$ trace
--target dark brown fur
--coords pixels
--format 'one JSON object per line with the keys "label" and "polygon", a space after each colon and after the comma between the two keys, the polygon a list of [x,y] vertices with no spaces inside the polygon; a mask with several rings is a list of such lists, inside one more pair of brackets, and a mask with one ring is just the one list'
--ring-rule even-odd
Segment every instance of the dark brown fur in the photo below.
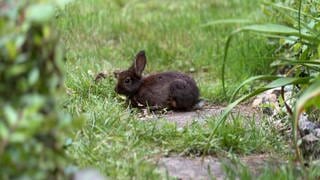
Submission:
{"label": "dark brown fur", "polygon": [[175,110],[191,110],[198,101],[199,97],[199,91],[197,86],[194,80],[190,77],[182,73],[176,72],[165,72],[152,75],[146,77],[142,77],[142,73],[146,64],[146,57],[144,51],[140,51],[136,56],[136,58],[132,66],[127,70],[115,74],[118,80],[115,90],[118,94],[122,94],[127,96],[130,101],[132,105],[137,106],[140,104],[146,107],[147,106],[153,109],[168,108]]}

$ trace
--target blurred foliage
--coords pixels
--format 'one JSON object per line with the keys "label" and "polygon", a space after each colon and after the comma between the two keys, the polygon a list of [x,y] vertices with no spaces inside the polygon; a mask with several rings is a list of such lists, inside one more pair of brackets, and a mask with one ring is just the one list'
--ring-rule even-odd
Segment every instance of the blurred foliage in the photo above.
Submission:
{"label": "blurred foliage", "polygon": [[38,3],[27,3],[23,1],[0,1],[0,160],[0,179],[65,179],[64,168],[67,162],[64,154],[67,138],[71,136],[71,127],[74,125],[70,115],[57,110],[56,101],[57,93],[62,85],[62,67],[64,54],[58,42],[59,37],[56,30],[52,27],[52,20],[55,14],[57,8],[56,4],[44,2]]}

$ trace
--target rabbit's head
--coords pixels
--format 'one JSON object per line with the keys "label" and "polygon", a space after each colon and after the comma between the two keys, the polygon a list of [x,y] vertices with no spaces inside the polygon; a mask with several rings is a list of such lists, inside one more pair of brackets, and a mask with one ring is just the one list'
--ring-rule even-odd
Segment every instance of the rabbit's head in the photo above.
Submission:
{"label": "rabbit's head", "polygon": [[137,92],[140,87],[142,83],[142,73],[145,67],[146,63],[146,58],[145,53],[144,51],[140,51],[136,56],[134,61],[131,67],[127,70],[119,72],[115,72],[114,74],[117,79],[117,84],[115,88],[115,91],[119,94],[125,95],[128,96],[132,96]]}

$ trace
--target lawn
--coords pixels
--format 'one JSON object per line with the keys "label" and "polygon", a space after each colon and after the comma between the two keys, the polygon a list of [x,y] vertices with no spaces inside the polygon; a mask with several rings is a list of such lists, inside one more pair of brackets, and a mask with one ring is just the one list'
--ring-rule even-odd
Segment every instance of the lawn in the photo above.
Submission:
{"label": "lawn", "polygon": [[[226,104],[226,99],[223,94],[221,83],[221,70],[223,54],[226,38],[240,24],[229,24],[207,25],[213,21],[230,18],[243,19],[249,18],[260,22],[263,18],[259,9],[260,1],[244,0],[217,0],[213,1],[207,0],[194,1],[190,0],[180,0],[176,1],[162,0],[143,1],[139,0],[126,1],[122,0],[78,0],[68,5],[65,10],[58,13],[56,23],[61,35],[61,41],[66,50],[65,83],[68,92],[60,101],[64,111],[71,113],[73,117],[80,117],[84,119],[84,125],[79,131],[75,131],[72,143],[67,149],[68,155],[79,168],[90,167],[99,169],[105,176],[120,179],[153,179],[164,178],[165,174],[158,171],[155,161],[157,157],[179,154],[188,156],[211,155],[221,157],[231,154],[237,156],[255,154],[277,154],[286,155],[286,144],[281,136],[279,136],[266,119],[257,120],[239,115],[218,130],[209,143],[209,136],[219,117],[209,117],[203,124],[193,123],[183,128],[177,128],[175,124],[162,119],[155,121],[140,121],[138,110],[127,108],[125,100],[114,92],[115,80],[113,76],[113,71],[127,68],[132,62],[134,55],[140,50],[146,50],[148,61],[145,73],[149,74],[169,70],[180,71],[190,74],[198,83],[201,93],[201,97],[213,104]],[[258,37],[254,34],[247,33],[238,35],[232,43],[228,58],[227,73],[227,83],[228,91],[232,91],[243,80],[253,75],[270,73],[274,70],[269,67],[272,57],[273,46],[268,44],[266,38]],[[95,75],[103,70],[109,75],[99,83],[94,82]]]}

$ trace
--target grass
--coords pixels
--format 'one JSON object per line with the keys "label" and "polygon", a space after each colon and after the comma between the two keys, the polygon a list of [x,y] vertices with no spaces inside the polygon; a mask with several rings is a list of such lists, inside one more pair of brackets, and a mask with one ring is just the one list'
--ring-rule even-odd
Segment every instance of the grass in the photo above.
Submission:
{"label": "grass", "polygon": [[[255,16],[259,1],[244,0],[240,2],[235,0],[226,1],[220,0],[215,1],[201,0],[196,2],[191,0],[165,1],[156,0],[150,1],[136,0],[132,1],[112,0],[79,0],[72,3],[57,15],[57,26],[61,33],[62,42],[66,48],[67,56],[65,85],[69,94],[62,98],[63,107],[74,116],[81,116],[86,120],[82,129],[75,132],[72,145],[67,148],[69,156],[79,168],[92,167],[99,169],[105,176],[121,179],[161,179],[165,176],[158,172],[154,161],[159,157],[170,154],[199,155],[203,154],[222,155],[226,153],[242,154],[263,153],[279,153],[285,149],[284,141],[272,128],[267,120],[258,121],[240,116],[236,116],[223,127],[219,128],[216,135],[210,142],[209,152],[205,151],[211,131],[217,121],[217,117],[208,118],[204,124],[194,123],[184,128],[178,128],[173,124],[164,120],[152,121],[140,121],[136,110],[127,108],[123,100],[115,94],[114,90],[115,81],[111,75],[114,70],[127,68],[131,64],[134,54],[142,49],[146,50],[148,61],[146,73],[152,73],[167,70],[183,71],[192,75],[198,83],[201,90],[201,96],[213,103],[225,102],[220,81],[220,77],[225,37],[238,25],[222,25],[206,27],[201,26],[209,21],[227,18],[243,18]],[[228,61],[227,78],[230,91],[244,79],[252,75],[270,72],[268,65],[271,55],[270,46],[265,44],[265,39],[258,38],[253,35],[243,34],[235,38],[230,52]],[[94,83],[94,74],[105,69],[110,75],[104,80],[99,83]]]}
{"label": "grass", "polygon": [[[150,177],[154,178],[158,177],[153,160],[157,157],[171,154],[200,155],[204,153],[215,155],[223,155],[226,153],[246,154],[259,153],[274,153],[285,151],[283,140],[271,127],[267,120],[262,120],[259,124],[253,119],[249,119],[239,116],[235,116],[233,120],[226,124],[226,126],[218,129],[217,136],[213,138],[210,144],[209,152],[205,151],[211,130],[217,124],[217,117],[210,117],[205,124],[194,123],[184,128],[177,128],[175,124],[163,120],[153,121],[140,121],[135,111],[125,107],[121,99],[117,99],[113,93],[112,79],[111,78],[96,85],[94,84],[85,87],[85,84],[90,84],[91,79],[87,79],[87,82],[80,82],[83,86],[79,94],[75,93],[68,97],[64,104],[74,116],[82,115],[86,120],[84,127],[79,131],[75,135],[72,146],[68,147],[68,153],[76,164],[81,167],[85,167],[92,166],[99,169],[107,176],[121,178],[131,177],[142,178]],[[69,87],[76,91],[76,87]]]}
{"label": "grass", "polygon": [[236,163],[224,162],[223,165],[226,175],[229,179],[256,179],[260,180],[277,179],[288,179],[292,180],[297,179],[319,179],[320,173],[319,169],[320,171],[319,165],[315,164],[310,165],[308,168],[302,167],[304,166],[299,166],[294,163],[276,163],[272,162],[267,165],[263,167],[260,167],[259,171],[260,173],[254,176],[253,175],[248,167],[241,163],[238,158],[234,158],[231,160],[235,162]]}
{"label": "grass", "polygon": [[[232,1],[227,2],[219,1],[212,2],[203,0],[196,3],[192,1],[131,1],[127,3],[123,1],[114,1],[91,0],[87,1],[76,1],[63,12],[59,13],[58,25],[62,32],[62,38],[68,52],[68,66],[79,67],[78,71],[86,72],[90,69],[94,72],[102,70],[112,71],[126,68],[132,63],[132,59],[137,52],[142,49],[146,50],[148,61],[146,73],[152,73],[167,70],[174,70],[192,73],[200,86],[202,96],[215,102],[221,102],[225,99],[222,95],[219,81],[225,38],[237,26],[223,25],[205,27],[201,26],[208,22],[219,19],[248,17],[257,10],[258,2],[246,0],[242,2]],[[262,38],[256,38],[252,35],[248,36],[244,34],[236,39],[230,56],[228,73],[231,84],[230,90],[243,80],[253,74],[270,72],[269,65],[271,55],[269,49]],[[68,68],[69,72],[75,68]],[[253,39],[248,42],[244,39]]]}

